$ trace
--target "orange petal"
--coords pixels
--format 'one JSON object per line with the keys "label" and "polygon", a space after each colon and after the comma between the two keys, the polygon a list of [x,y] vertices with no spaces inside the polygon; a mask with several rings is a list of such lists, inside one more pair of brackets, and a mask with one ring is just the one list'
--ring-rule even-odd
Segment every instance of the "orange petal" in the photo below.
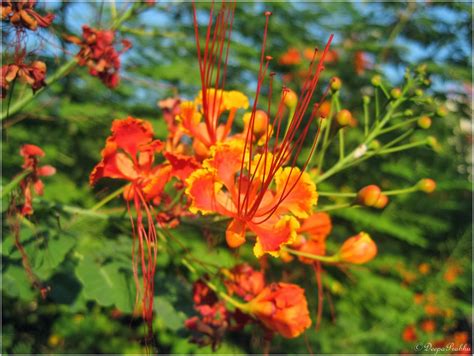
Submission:
{"label": "orange petal", "polygon": [[168,182],[171,176],[171,166],[166,164],[167,165],[162,165],[155,167],[153,176],[145,181],[147,182],[143,184],[142,189],[144,193],[147,200],[152,199],[161,195],[167,182]]}
{"label": "orange petal", "polygon": [[226,240],[228,245],[232,248],[236,248],[243,244],[245,241],[246,226],[245,222],[243,222],[235,219],[231,221],[226,230]]}
{"label": "orange petal", "polygon": [[332,225],[330,217],[327,213],[321,212],[313,214],[303,221],[301,228],[298,231],[299,234],[303,234],[303,233],[313,240],[324,240],[328,236],[332,229]]}
{"label": "orange petal", "polygon": [[191,200],[190,211],[195,214],[199,212],[206,214],[216,213],[222,211],[223,207],[217,202],[216,194],[222,189],[222,184],[216,181],[215,173],[206,169],[198,169],[189,176],[186,180],[188,186],[185,191],[187,195]]}
{"label": "orange petal", "polygon": [[171,165],[172,169],[172,174],[177,177],[181,180],[186,180],[195,170],[199,168],[199,164],[194,157],[176,153],[166,152],[165,151],[164,155]]}
{"label": "orange petal", "polygon": [[219,143],[211,148],[211,158],[204,161],[203,167],[212,170],[213,168],[216,172],[218,179],[226,186],[229,191],[232,191],[235,183],[235,175],[241,169],[243,154],[243,148],[244,142],[240,140],[231,140],[224,143]]}
{"label": "orange petal", "polygon": [[285,216],[282,218],[278,218],[275,214],[270,219],[260,224],[253,222],[249,222],[248,225],[249,229],[253,231],[257,236],[257,240],[253,250],[257,258],[261,257],[263,254],[268,253],[275,257],[278,257],[280,248],[286,244],[290,244],[296,239],[296,231],[299,227],[299,222],[293,217],[289,216]]}
{"label": "orange petal", "polygon": [[35,145],[31,144],[26,144],[22,146],[20,150],[20,155],[24,157],[31,156],[38,156],[43,157],[45,154],[43,150],[39,147]]}
{"label": "orange petal", "polygon": [[37,174],[39,176],[50,176],[55,174],[56,173],[56,169],[52,166],[48,165],[46,165],[39,168],[38,167]]}
{"label": "orange petal", "polygon": [[311,212],[313,206],[316,205],[318,196],[316,192],[316,187],[309,175],[304,171],[300,178],[301,171],[296,167],[285,167],[277,172],[275,176],[277,199],[284,196],[284,198],[279,207],[279,211],[289,211],[299,218],[307,218]]}
{"label": "orange petal", "polygon": [[118,146],[133,157],[138,153],[139,147],[151,143],[153,139],[153,128],[149,122],[131,117],[126,119],[113,121],[112,126],[113,137]]}

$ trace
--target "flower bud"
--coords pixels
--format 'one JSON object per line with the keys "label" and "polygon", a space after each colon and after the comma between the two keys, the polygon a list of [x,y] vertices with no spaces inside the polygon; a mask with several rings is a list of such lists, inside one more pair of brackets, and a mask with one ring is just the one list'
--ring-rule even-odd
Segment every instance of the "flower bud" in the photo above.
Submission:
{"label": "flower bud", "polygon": [[363,264],[371,260],[376,256],[377,252],[377,246],[367,233],[362,232],[346,240],[342,245],[338,253],[338,255],[341,261],[356,264]]}
{"label": "flower bud", "polygon": [[305,331],[311,324],[306,298],[303,289],[296,285],[284,283],[274,283],[264,289],[254,298],[247,305],[250,312],[269,329],[278,333],[287,338],[295,338]]}
{"label": "flower bud", "polygon": [[375,206],[375,205],[379,199],[381,194],[381,189],[376,185],[369,185],[365,187],[364,187],[358,192],[356,201],[361,205],[371,207]]}
{"label": "flower bud", "polygon": [[[256,110],[255,115],[253,127],[253,133],[258,137],[259,137],[266,133],[268,126],[268,116],[266,112],[262,110]],[[247,113],[243,116],[244,126],[247,130],[249,127],[251,117],[252,113]]]}
{"label": "flower bud", "polygon": [[287,88],[284,94],[284,104],[291,108],[292,108],[296,107],[298,99],[298,97],[296,93],[292,90]]}
{"label": "flower bud", "polygon": [[329,101],[325,101],[320,105],[319,109],[319,113],[320,117],[325,118],[329,117],[329,116],[331,113],[331,104]]}
{"label": "flower bud", "polygon": [[417,122],[419,127],[423,129],[427,129],[431,126],[432,122],[432,121],[428,116],[424,116],[420,118],[419,118]]}
{"label": "flower bud", "polygon": [[437,108],[436,114],[441,117],[445,117],[448,113],[448,111],[446,107],[445,106],[441,106]]}
{"label": "flower bud", "polygon": [[413,111],[409,109],[408,109],[406,110],[405,110],[403,114],[406,116],[413,116]]}
{"label": "flower bud", "polygon": [[380,86],[382,82],[382,79],[380,75],[376,75],[372,77],[371,81],[372,85],[374,85],[376,87]]}
{"label": "flower bud", "polygon": [[234,248],[236,248],[242,245],[246,240],[245,238],[245,234],[246,228],[244,223],[235,219],[231,221],[226,230],[226,241],[229,247]]}
{"label": "flower bud", "polygon": [[385,194],[381,193],[379,198],[373,207],[378,209],[382,209],[385,208],[389,201],[389,199]]}
{"label": "flower bud", "polygon": [[365,104],[369,104],[370,102],[370,97],[368,95],[364,95],[363,98],[363,103]]}
{"label": "flower bud", "polygon": [[342,87],[342,82],[340,78],[338,77],[333,77],[331,80],[331,87],[332,91],[336,92],[337,91]]}
{"label": "flower bud", "polygon": [[393,88],[390,93],[392,98],[397,99],[401,97],[402,93],[401,89],[399,88]]}
{"label": "flower bud", "polygon": [[418,182],[417,187],[422,191],[429,194],[435,191],[436,187],[436,183],[433,179],[427,178],[423,179],[422,179]]}
{"label": "flower bud", "polygon": [[424,95],[424,93],[422,89],[419,88],[415,90],[415,96],[416,96],[420,97]]}
{"label": "flower bud", "polygon": [[351,123],[352,119],[352,115],[350,111],[345,109],[343,109],[337,113],[336,120],[339,125],[343,127],[348,125]]}
{"label": "flower bud", "polygon": [[369,147],[370,149],[374,150],[378,150],[381,146],[381,145],[380,141],[376,140],[374,140],[370,142]]}

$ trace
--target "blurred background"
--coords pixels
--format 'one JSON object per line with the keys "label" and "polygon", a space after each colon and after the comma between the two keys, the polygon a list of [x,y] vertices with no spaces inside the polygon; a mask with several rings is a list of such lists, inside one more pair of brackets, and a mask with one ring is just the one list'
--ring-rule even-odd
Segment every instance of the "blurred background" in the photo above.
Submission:
{"label": "blurred background", "polygon": [[[432,84],[424,90],[434,113],[430,130],[415,129],[414,138],[434,136],[436,144],[369,160],[340,173],[317,187],[324,191],[356,191],[364,185],[376,183],[386,190],[415,185],[421,178],[430,177],[437,181],[437,190],[431,195],[420,193],[396,196],[382,212],[363,209],[336,210],[332,215],[334,229],[327,243],[335,245],[362,230],[368,232],[378,245],[378,257],[370,264],[345,271],[328,267],[324,273],[325,303],[320,331],[310,328],[305,337],[289,340],[275,337],[270,352],[308,353],[307,342],[314,353],[412,353],[417,343],[471,344],[472,320],[472,77],[472,21],[471,2],[408,2],[239,3],[236,8],[226,88],[244,91],[251,98],[254,92],[265,19],[263,11],[272,11],[267,44],[277,88],[285,85],[295,90],[301,86],[301,72],[308,67],[308,51],[324,46],[330,33],[335,35],[323,74],[321,91],[333,75],[342,79],[341,101],[360,120],[363,115],[362,96],[373,94],[372,77],[380,74],[389,88],[401,85],[405,70],[425,63]],[[157,137],[166,138],[166,126],[157,102],[169,97],[195,98],[200,85],[190,3],[159,3],[142,5],[117,31],[118,38],[130,40],[133,47],[122,55],[121,84],[112,91],[81,66],[51,86],[39,98],[2,123],[3,187],[21,170],[20,146],[26,142],[40,146],[47,152],[43,162],[54,165],[59,173],[45,180],[45,195],[34,200],[35,214],[21,230],[21,239],[36,275],[52,289],[45,300],[30,286],[8,226],[3,223],[2,256],[2,288],[3,316],[2,353],[141,353],[145,348],[139,343],[145,329],[139,315],[133,315],[134,289],[130,257],[130,225],[126,219],[74,213],[72,206],[86,209],[121,185],[106,184],[92,190],[87,179],[97,161],[113,120],[129,115],[152,121]],[[110,2],[46,2],[39,2],[39,10],[57,15],[51,29],[42,29],[27,39],[32,55],[46,62],[50,74],[77,53],[77,47],[63,40],[65,34],[80,36],[82,25],[109,28],[114,11],[121,15],[133,5],[129,2],[116,2],[114,10]],[[176,255],[159,254],[154,324],[158,350],[163,353],[210,353],[210,349],[191,344],[183,322],[193,314],[191,284]],[[219,265],[232,267],[237,258],[221,245],[210,247],[204,229],[183,224],[174,232],[194,254],[207,256]],[[305,286],[311,311],[317,310],[317,286],[307,267],[297,263],[283,265],[272,261],[268,281],[286,279]],[[217,353],[260,353],[263,335],[249,327],[241,333],[227,335]],[[2,23],[2,61],[9,61],[13,33],[8,25]],[[346,140],[355,147],[361,138],[361,129],[356,127]],[[1,104],[14,103],[25,89],[19,86]],[[205,24],[209,4],[199,3],[199,21]],[[328,152],[327,162],[337,158],[336,150]],[[3,218],[8,205],[7,196],[2,203]],[[119,199],[109,205],[121,207]]]}

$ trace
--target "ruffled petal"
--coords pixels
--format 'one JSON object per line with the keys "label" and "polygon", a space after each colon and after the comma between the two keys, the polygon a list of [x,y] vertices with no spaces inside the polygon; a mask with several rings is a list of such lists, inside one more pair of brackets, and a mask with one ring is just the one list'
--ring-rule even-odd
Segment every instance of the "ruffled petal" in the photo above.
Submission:
{"label": "ruffled petal", "polygon": [[166,184],[169,180],[171,176],[172,169],[170,165],[166,164],[155,167],[152,176],[145,180],[146,181],[142,185],[142,190],[145,195],[145,199],[149,200],[159,196],[163,193],[164,188]]}
{"label": "ruffled petal", "polygon": [[194,214],[200,212],[203,214],[208,214],[220,212],[224,209],[218,202],[216,196],[222,187],[222,183],[216,181],[215,177],[215,173],[206,169],[199,169],[194,172],[186,179],[187,187],[185,192],[191,200],[191,205],[189,209]]}
{"label": "ruffled petal", "polygon": [[187,179],[192,173],[200,167],[199,163],[196,160],[193,156],[189,156],[177,153],[165,152],[164,155],[170,164],[172,168],[172,174],[176,177],[183,181]]}
{"label": "ruffled petal", "polygon": [[233,191],[235,182],[235,174],[240,171],[242,163],[243,149],[244,142],[240,140],[231,140],[224,143],[219,143],[211,148],[211,157],[203,162],[203,167],[216,171],[217,177],[226,187],[229,191]]}
{"label": "ruffled petal", "polygon": [[304,234],[313,240],[320,241],[324,241],[330,233],[332,229],[332,225],[330,217],[327,213],[322,212],[318,212],[313,214],[303,221],[301,228],[298,231],[299,234]]}
{"label": "ruffled petal", "polygon": [[299,227],[299,224],[295,217],[285,216],[280,219],[274,215],[274,216],[263,223],[257,224],[254,222],[249,222],[248,225],[249,229],[253,231],[257,236],[256,243],[254,247],[254,253],[257,258],[261,257],[263,254],[268,253],[275,257],[279,257],[279,252],[281,247],[286,244],[291,244],[297,237],[296,231]]}
{"label": "ruffled petal", "polygon": [[112,126],[113,139],[117,144],[117,146],[132,156],[135,157],[141,146],[147,145],[153,141],[153,130],[152,126],[149,122],[131,117],[126,119],[113,121]]}
{"label": "ruffled petal", "polygon": [[314,183],[306,172],[304,172],[299,179],[301,172],[298,167],[285,167],[277,172],[275,176],[276,188],[276,199],[284,198],[279,207],[279,211],[282,212],[289,211],[297,217],[300,218],[306,218],[310,215],[313,206],[317,204],[317,200],[318,196],[316,191],[316,187]]}

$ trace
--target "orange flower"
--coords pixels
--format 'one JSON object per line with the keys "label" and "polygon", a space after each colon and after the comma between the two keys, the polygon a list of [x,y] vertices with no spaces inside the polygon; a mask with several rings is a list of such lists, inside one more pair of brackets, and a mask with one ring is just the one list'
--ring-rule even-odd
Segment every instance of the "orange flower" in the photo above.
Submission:
{"label": "orange flower", "polygon": [[231,271],[225,271],[226,279],[224,282],[230,295],[234,294],[234,293],[246,301],[253,299],[258,294],[261,292],[265,284],[263,271],[255,271],[252,267],[247,264],[241,264],[236,266]]}
{"label": "orange flower", "polygon": [[421,324],[421,328],[424,332],[429,333],[433,333],[436,329],[436,325],[435,321],[434,321],[430,319],[423,321]]}
{"label": "orange flower", "polygon": [[[230,247],[237,247],[244,243],[247,229],[253,231],[258,238],[254,248],[255,255],[259,257],[265,253],[271,253],[276,256],[282,245],[292,241],[296,235],[296,230],[300,225],[295,217],[305,218],[317,200],[317,195],[314,184],[307,173],[291,167],[280,168],[273,174],[275,183],[275,190],[269,189],[270,182],[268,177],[273,157],[269,152],[266,156],[257,154],[250,165],[252,171],[242,170],[243,143],[240,139],[213,146],[211,157],[203,162],[203,168],[193,172],[187,180],[188,187],[186,191],[188,197],[192,199],[191,211],[196,212],[200,211],[204,214],[216,213],[233,218],[228,226],[226,234],[226,240]],[[262,163],[266,159],[266,164]]]}
{"label": "orange flower", "polygon": [[346,240],[341,247],[338,253],[341,261],[351,263],[358,264],[362,264],[370,261],[376,256],[377,252],[377,246],[367,233],[362,232]]}
{"label": "orange flower", "polygon": [[403,340],[406,342],[413,342],[417,340],[417,336],[415,327],[412,325],[408,325],[404,330],[402,336]]}
{"label": "orange flower", "polygon": [[[157,234],[154,219],[155,214],[150,201],[159,202],[165,186],[171,176],[173,169],[170,163],[165,163],[154,165],[154,155],[163,149],[163,143],[158,140],[153,140],[153,130],[151,124],[143,120],[129,117],[122,120],[114,120],[112,124],[112,135],[107,138],[105,148],[101,151],[102,159],[95,167],[90,176],[90,184],[95,185],[97,181],[105,177],[129,181],[130,183],[126,188],[123,195],[127,202],[127,206],[132,224],[133,243],[132,252],[132,260],[134,276],[137,289],[137,299],[141,293],[142,309],[142,315],[148,326],[149,337],[152,337],[152,326],[154,291],[154,282],[157,254]],[[143,278],[143,288],[140,288],[138,277],[138,265],[140,265]],[[136,216],[131,213],[131,202],[135,208]]]}
{"label": "orange flower", "polygon": [[279,64],[287,66],[293,65],[297,65],[301,63],[301,55],[299,50],[295,48],[290,48],[280,57],[279,61]]}
{"label": "orange flower", "polygon": [[368,68],[369,62],[368,62],[366,54],[362,51],[356,51],[354,55],[354,64],[356,73],[360,76],[360,75],[364,74],[365,70]]}
{"label": "orange flower", "polygon": [[297,285],[284,283],[276,283],[266,287],[263,291],[247,304],[251,313],[269,329],[280,334],[286,338],[294,338],[300,335],[305,330],[310,327],[311,323],[304,290]]}

